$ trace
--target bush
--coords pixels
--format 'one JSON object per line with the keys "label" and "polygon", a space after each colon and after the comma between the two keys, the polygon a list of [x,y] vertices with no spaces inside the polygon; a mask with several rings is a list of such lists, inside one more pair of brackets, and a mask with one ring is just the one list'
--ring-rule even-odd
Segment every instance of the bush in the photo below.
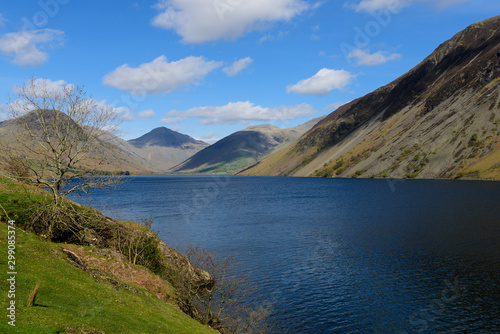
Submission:
{"label": "bush", "polygon": [[354,173],[358,176],[361,176],[363,174],[368,170],[364,169],[362,170],[358,170]]}

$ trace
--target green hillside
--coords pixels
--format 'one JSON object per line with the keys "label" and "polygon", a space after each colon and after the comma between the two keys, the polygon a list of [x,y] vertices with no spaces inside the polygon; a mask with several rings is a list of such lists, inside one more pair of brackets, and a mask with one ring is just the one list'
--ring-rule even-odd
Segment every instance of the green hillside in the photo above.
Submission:
{"label": "green hillside", "polygon": [[[133,264],[109,248],[94,246],[73,245],[64,243],[54,243],[32,233],[24,231],[19,227],[26,227],[26,221],[36,208],[48,201],[43,191],[18,184],[0,177],[0,203],[6,212],[1,212],[0,236],[1,234],[0,270],[5,274],[13,269],[7,267],[7,244],[8,226],[6,216],[15,221],[15,269],[16,273],[15,298],[9,298],[10,285],[5,278],[0,283],[1,304],[5,314],[10,301],[15,300],[16,310],[15,327],[8,324],[9,319],[4,316],[0,324],[0,333],[186,333],[217,333],[194,320],[180,310],[175,301],[176,292],[172,285],[145,267]],[[28,297],[38,283],[39,287],[34,306],[28,307]],[[138,224],[128,223],[121,226],[125,228],[142,228]]]}

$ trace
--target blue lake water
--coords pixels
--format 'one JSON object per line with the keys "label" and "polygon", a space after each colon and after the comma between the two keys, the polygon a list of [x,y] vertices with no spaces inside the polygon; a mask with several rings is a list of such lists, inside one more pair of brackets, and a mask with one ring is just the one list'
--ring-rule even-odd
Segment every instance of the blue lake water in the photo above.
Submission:
{"label": "blue lake water", "polygon": [[[143,176],[132,178],[113,192],[97,191],[92,194],[90,205],[102,209],[111,217],[134,220],[138,217],[153,217],[155,229],[167,244],[182,251],[189,242],[223,255],[237,254],[235,259],[239,273],[249,274],[256,288],[253,302],[272,308],[270,319],[276,333],[500,333],[500,182],[417,180],[397,181],[389,180],[201,176]],[[89,204],[85,198],[76,198],[80,203]]]}

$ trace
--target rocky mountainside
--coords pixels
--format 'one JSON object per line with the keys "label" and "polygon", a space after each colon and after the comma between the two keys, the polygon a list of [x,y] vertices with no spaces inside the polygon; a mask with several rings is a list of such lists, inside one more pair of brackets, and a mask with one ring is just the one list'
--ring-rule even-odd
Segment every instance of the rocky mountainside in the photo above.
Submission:
{"label": "rocky mountainside", "polygon": [[213,173],[215,172],[234,173],[252,165],[269,155],[285,148],[290,145],[298,139],[307,131],[313,127],[321,118],[317,118],[296,127],[283,129],[269,124],[265,125],[252,126],[240,131],[238,131],[222,139],[201,151],[172,169],[173,172]]}
{"label": "rocky mountainside", "polygon": [[434,52],[406,74],[387,85],[334,111],[314,127],[295,144],[242,173],[249,175],[337,176],[344,177],[442,178],[458,178],[463,177],[500,179],[500,15],[469,26],[438,47]]}
{"label": "rocky mountainside", "polygon": [[165,127],[159,127],[136,139],[129,140],[127,145],[123,145],[124,149],[141,157],[150,166],[158,171],[165,171],[175,166],[189,158],[201,150],[209,146],[209,144],[195,139],[191,137],[169,129]]}

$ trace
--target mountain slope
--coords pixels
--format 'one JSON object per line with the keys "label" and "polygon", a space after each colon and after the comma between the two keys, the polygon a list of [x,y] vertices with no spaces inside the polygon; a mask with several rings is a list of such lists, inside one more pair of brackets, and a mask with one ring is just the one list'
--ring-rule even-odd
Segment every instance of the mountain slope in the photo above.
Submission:
{"label": "mountain slope", "polygon": [[173,147],[186,147],[198,145],[209,145],[202,141],[196,140],[189,136],[169,129],[165,127],[160,127],[154,129],[148,133],[136,139],[130,140],[129,141],[132,145],[138,148],[141,148],[148,145],[152,146]]}
{"label": "mountain slope", "polygon": [[461,177],[488,178],[500,179],[500,15],[468,27],[440,46],[429,56],[407,73],[389,84],[336,110],[321,121],[294,145],[279,153],[266,159],[242,174],[253,175],[334,176],[352,177],[439,178]]}
{"label": "mountain slope", "polygon": [[209,145],[202,141],[196,140],[189,136],[177,132],[164,127],[159,127],[136,139],[129,140],[127,145],[123,146],[129,151],[142,157],[148,165],[158,170],[167,170],[192,156]]}
{"label": "mountain slope", "polygon": [[[94,162],[91,154],[82,164],[81,168],[91,170],[111,172],[122,172],[127,171],[133,174],[149,174],[155,171],[143,157],[139,155],[135,152],[133,147],[127,145],[125,141],[111,134],[107,134],[105,137],[107,145],[102,145],[102,149],[107,159],[98,165]],[[16,142],[16,135],[25,131],[22,125],[17,122],[15,118],[0,123],[0,140],[12,145],[14,149],[19,148],[19,143]],[[56,118],[60,124],[59,128],[63,131],[67,131],[67,129],[71,129],[70,136],[84,136],[85,130],[79,126],[72,120],[63,113],[56,112],[58,117],[46,117],[47,122],[53,122]],[[24,121],[33,122],[35,128],[38,121],[33,115],[28,114],[24,116]],[[110,145],[118,147],[118,150],[110,149]],[[69,122],[69,127],[65,125]],[[57,126],[52,127],[57,128]]]}
{"label": "mountain slope", "polygon": [[175,172],[198,172],[196,173],[218,172],[233,173],[252,165],[266,156],[282,149],[286,147],[294,142],[315,124],[319,121],[319,117],[296,127],[283,129],[269,124],[265,125],[252,126],[240,131],[238,131],[222,139],[201,151],[171,170]]}
{"label": "mountain slope", "polygon": [[[116,248],[119,242],[112,235],[118,231],[126,231],[129,236],[138,233],[152,233],[140,223],[122,222],[105,217],[99,211],[65,200],[65,209],[78,206],[80,214],[86,212],[87,224],[71,220],[73,234],[67,234],[57,243],[48,240],[43,222],[36,219],[48,209],[49,193],[39,188],[0,177],[0,235],[5,241],[15,225],[15,256],[18,267],[23,269],[16,278],[16,291],[15,295],[17,314],[15,329],[5,321],[0,322],[0,333],[197,333],[219,333],[199,323],[180,310],[178,303],[180,294],[161,272],[154,273],[146,263],[134,264],[127,255]],[[153,233],[153,237],[160,252],[157,257],[169,268],[180,274],[190,267],[194,269],[185,256],[168,247]],[[5,279],[0,285],[3,303],[8,303],[9,284]],[[28,297],[36,285],[40,286],[32,307],[27,306]],[[7,261],[1,261],[0,266],[1,270],[8,272]],[[69,210],[66,217],[71,217],[76,211]],[[83,228],[87,237],[74,237],[81,234]],[[12,219],[14,226],[7,223]],[[146,244],[136,244],[141,248]]]}

